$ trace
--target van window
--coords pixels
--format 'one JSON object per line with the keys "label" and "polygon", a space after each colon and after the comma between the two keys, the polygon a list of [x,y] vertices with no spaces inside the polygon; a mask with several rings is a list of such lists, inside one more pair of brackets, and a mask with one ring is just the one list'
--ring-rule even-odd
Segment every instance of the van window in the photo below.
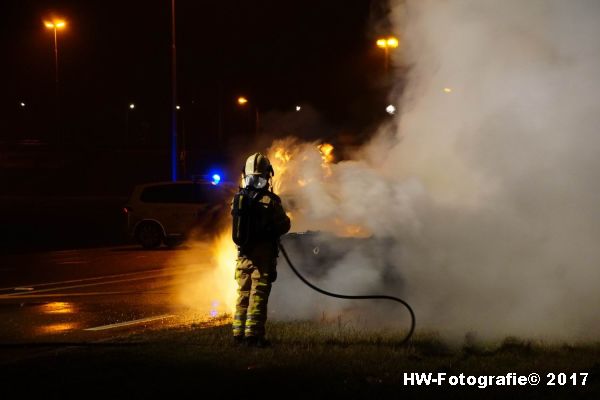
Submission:
{"label": "van window", "polygon": [[140,197],[140,201],[147,203],[212,203],[218,201],[219,196],[216,189],[207,185],[194,184],[190,183],[184,183],[180,184],[169,184],[152,186],[145,188]]}

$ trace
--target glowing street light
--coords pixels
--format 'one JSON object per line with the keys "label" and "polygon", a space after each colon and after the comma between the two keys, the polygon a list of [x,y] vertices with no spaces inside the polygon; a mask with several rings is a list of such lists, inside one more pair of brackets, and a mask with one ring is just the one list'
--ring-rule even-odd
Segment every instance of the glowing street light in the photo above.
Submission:
{"label": "glowing street light", "polygon": [[24,102],[20,102],[20,106],[23,107],[27,106],[26,105]]}
{"label": "glowing street light", "polygon": [[44,21],[45,27],[53,30],[54,36],[54,41],[55,63],[55,79],[58,86],[58,52],[57,35],[57,31],[65,28],[67,23],[63,20],[55,19],[51,21]]}
{"label": "glowing street light", "polygon": [[52,29],[61,29],[65,27],[66,26],[66,22],[62,20],[55,20],[51,21],[44,21],[44,24],[47,28]]}
{"label": "glowing street light", "polygon": [[176,110],[180,110],[181,109],[180,105],[176,105],[175,109],[176,107]]}
{"label": "glowing street light", "polygon": [[127,146],[130,142],[130,112],[134,112],[133,111],[136,107],[135,103],[131,103],[128,105],[128,109],[126,113],[126,133],[125,142]]}
{"label": "glowing street light", "polygon": [[397,38],[393,37],[391,37],[386,40],[386,44],[388,48],[396,48],[399,46],[399,42]]}
{"label": "glowing street light", "polygon": [[54,42],[55,64],[55,85],[56,107],[57,143],[59,140],[59,108],[59,84],[58,61],[58,50],[57,31],[66,28],[66,21],[59,19],[54,19],[51,21],[44,21],[44,26],[48,29],[52,29],[54,36]]}
{"label": "glowing street light", "polygon": [[295,108],[296,113],[297,112],[301,111],[301,106],[297,105]]}
{"label": "glowing street light", "polygon": [[446,88],[443,88],[443,92],[447,93],[451,93],[452,91],[452,89],[448,87],[444,87]]}
{"label": "glowing street light", "polygon": [[396,111],[396,107],[395,106],[391,104],[386,107],[386,112],[391,115],[394,115]]}
{"label": "glowing street light", "polygon": [[377,47],[386,49],[387,48],[397,48],[399,45],[399,40],[395,37],[389,37],[387,38],[383,38],[377,39],[376,43]]}
{"label": "glowing street light", "polygon": [[391,36],[386,38],[380,38],[376,40],[376,46],[384,50],[385,60],[385,70],[387,74],[389,64],[389,49],[395,49],[399,47],[399,40],[395,37]]}
{"label": "glowing street light", "polygon": [[[258,135],[259,131],[260,121],[260,117],[258,105],[253,101],[254,106],[255,120],[255,134]],[[242,107],[245,107],[249,102],[248,98],[244,96],[239,96],[237,99],[237,104]]]}

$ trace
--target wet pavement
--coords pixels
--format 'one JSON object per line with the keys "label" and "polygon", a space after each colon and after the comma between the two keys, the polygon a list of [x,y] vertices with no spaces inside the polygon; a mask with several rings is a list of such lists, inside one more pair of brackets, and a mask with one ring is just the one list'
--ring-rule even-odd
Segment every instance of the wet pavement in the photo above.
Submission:
{"label": "wet pavement", "polygon": [[[207,263],[182,264],[182,252],[189,252],[190,248],[147,250],[134,246],[60,251],[0,256],[0,347],[7,349],[23,347],[40,347],[53,344],[88,343],[97,343],[125,333],[161,324],[166,325],[176,323],[188,311],[174,300],[177,285],[194,273],[208,267]],[[209,250],[194,248],[194,257]],[[10,352],[3,351],[4,355],[10,357]]]}

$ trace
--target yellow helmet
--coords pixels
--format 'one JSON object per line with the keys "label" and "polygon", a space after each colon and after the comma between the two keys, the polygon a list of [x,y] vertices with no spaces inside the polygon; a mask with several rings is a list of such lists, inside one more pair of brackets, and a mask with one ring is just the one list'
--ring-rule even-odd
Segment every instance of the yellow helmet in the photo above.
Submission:
{"label": "yellow helmet", "polygon": [[243,171],[244,187],[253,187],[257,189],[261,189],[266,187],[270,178],[274,175],[274,171],[268,158],[261,153],[255,153],[247,158]]}
{"label": "yellow helmet", "polygon": [[245,176],[250,175],[258,175],[269,176],[274,174],[273,169],[269,160],[266,156],[261,153],[255,153],[247,158],[243,172]]}

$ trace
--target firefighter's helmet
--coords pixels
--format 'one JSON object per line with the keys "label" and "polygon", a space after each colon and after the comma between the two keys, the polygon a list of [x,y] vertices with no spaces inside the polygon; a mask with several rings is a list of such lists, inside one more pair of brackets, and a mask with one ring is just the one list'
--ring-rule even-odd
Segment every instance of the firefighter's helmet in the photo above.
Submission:
{"label": "firefighter's helmet", "polygon": [[255,153],[247,158],[243,171],[243,179],[245,188],[252,187],[259,190],[267,187],[270,179],[274,174],[274,171],[268,158],[261,153]]}

